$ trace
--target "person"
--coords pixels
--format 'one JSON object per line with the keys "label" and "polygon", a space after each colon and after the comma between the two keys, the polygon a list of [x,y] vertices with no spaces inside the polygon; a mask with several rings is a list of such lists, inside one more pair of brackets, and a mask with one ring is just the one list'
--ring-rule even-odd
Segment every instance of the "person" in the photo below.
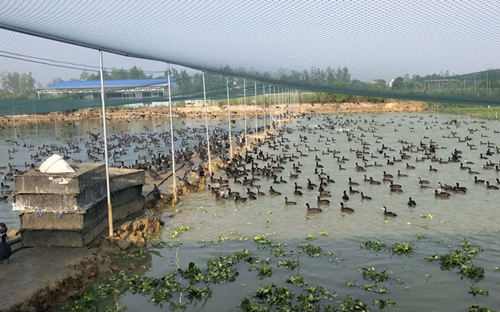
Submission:
{"label": "person", "polygon": [[4,234],[6,234],[8,230],[8,229],[5,223],[0,223],[0,237]]}
{"label": "person", "polygon": [[0,263],[3,263],[6,259],[8,264],[9,263],[9,259],[11,255],[12,251],[10,245],[6,242],[7,236],[7,231],[8,229],[5,223],[0,223]]}

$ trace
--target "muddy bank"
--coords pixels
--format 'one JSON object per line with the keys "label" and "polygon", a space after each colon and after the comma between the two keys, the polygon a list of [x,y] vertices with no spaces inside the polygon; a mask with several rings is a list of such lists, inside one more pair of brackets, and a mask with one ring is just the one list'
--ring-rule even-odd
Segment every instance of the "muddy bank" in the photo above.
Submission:
{"label": "muddy bank", "polygon": [[[384,103],[371,103],[367,102],[353,103],[336,103],[314,104],[309,103],[297,104],[291,104],[287,107],[292,114],[306,113],[311,114],[332,114],[339,113],[343,114],[354,113],[378,113],[401,112],[423,112],[428,110],[428,106],[425,102],[403,101],[393,101]],[[58,121],[63,122],[70,122],[79,121],[83,119],[98,119],[102,118],[100,109],[84,109],[79,111],[58,112],[30,115],[21,115],[0,117],[0,128],[7,128],[16,125],[41,123]],[[169,111],[168,107],[146,107],[138,108],[116,107],[111,107],[107,109],[107,116],[108,120],[124,121],[139,120],[165,119],[169,117]],[[174,117],[191,119],[204,118],[204,107],[175,107],[173,110]],[[210,119],[216,118],[227,119],[227,107],[209,106],[208,113]],[[245,109],[243,105],[233,105],[231,109],[232,118],[236,119],[240,119],[244,117]],[[263,116],[262,104],[257,108],[252,105],[247,105],[247,116],[250,118],[256,115]],[[285,111],[286,105],[273,105],[266,107],[267,114],[278,114]]]}
{"label": "muddy bank", "polygon": [[84,291],[87,286],[110,272],[135,270],[138,264],[128,261],[122,261],[132,254],[137,253],[140,248],[144,247],[146,240],[160,234],[163,223],[159,216],[146,216],[135,220],[128,221],[117,227],[113,239],[105,238],[100,238],[93,242],[87,247],[79,248],[47,247],[23,248],[13,254],[9,264],[5,264],[0,267],[0,292],[2,296],[0,311],[57,311],[59,307],[71,297]]}

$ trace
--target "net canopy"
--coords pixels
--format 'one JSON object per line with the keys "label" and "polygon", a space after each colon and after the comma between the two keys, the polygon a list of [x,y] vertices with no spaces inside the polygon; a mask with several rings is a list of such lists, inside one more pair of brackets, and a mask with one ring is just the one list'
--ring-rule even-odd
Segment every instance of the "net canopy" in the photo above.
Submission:
{"label": "net canopy", "polygon": [[[356,1],[246,1],[241,0],[225,1],[97,1],[46,0],[30,1],[2,0],[0,14],[0,28],[87,48],[101,50],[116,54],[155,61],[172,63],[203,71],[246,78],[290,88],[320,92],[330,92],[366,96],[457,103],[496,105],[500,103],[500,84],[498,71],[488,69],[500,67],[500,2],[487,0],[453,1],[360,0]],[[65,64],[66,69],[96,71],[96,64],[83,64],[78,59],[79,55],[69,52],[73,59]],[[25,51],[0,51],[0,57],[23,58],[18,52],[37,57],[37,45],[26,43]],[[0,105],[15,105],[12,101],[1,101]],[[349,70],[348,75],[341,76],[344,68]],[[37,62],[49,62],[39,58]],[[156,70],[165,71],[165,66]]]}

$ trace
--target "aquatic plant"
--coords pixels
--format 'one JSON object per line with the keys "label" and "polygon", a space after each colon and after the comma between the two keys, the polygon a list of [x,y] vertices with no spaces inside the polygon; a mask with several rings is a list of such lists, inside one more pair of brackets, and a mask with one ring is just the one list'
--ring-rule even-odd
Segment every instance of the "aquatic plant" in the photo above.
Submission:
{"label": "aquatic plant", "polygon": [[336,298],[336,294],[320,286],[304,283],[302,279],[298,278],[301,282],[291,284],[301,287],[298,289],[290,289],[287,287],[281,287],[274,284],[259,287],[252,295],[251,298],[245,298],[241,301],[240,308],[244,311],[294,311],[337,311],[337,309],[333,304],[332,300]]}
{"label": "aquatic plant", "polygon": [[258,276],[260,279],[267,278],[272,276],[272,268],[268,266],[262,266],[257,269],[258,271]]}
{"label": "aquatic plant", "polygon": [[379,309],[385,309],[387,306],[388,308],[394,306],[396,303],[390,299],[373,299],[372,304]]}
{"label": "aquatic plant", "polygon": [[369,312],[370,310],[366,303],[365,303],[359,299],[355,298],[351,296],[347,296],[344,300],[340,305],[339,307],[341,312]]}
{"label": "aquatic plant", "polygon": [[377,251],[379,251],[386,247],[386,244],[382,242],[372,240],[368,240],[368,241],[360,243],[360,248],[363,249],[371,249]]}
{"label": "aquatic plant", "polygon": [[318,232],[317,235],[327,237],[329,236],[329,233],[326,231],[320,231],[322,232]]}
{"label": "aquatic plant", "polygon": [[148,254],[145,249],[138,249],[138,250],[132,253],[127,253],[124,255],[123,256],[124,259],[130,259],[145,260]]}
{"label": "aquatic plant", "polygon": [[293,270],[299,266],[299,261],[297,260],[280,260],[277,265],[279,266],[277,267],[283,267],[288,270]]}
{"label": "aquatic plant", "polygon": [[387,280],[389,280],[389,275],[386,269],[378,273],[374,267],[365,267],[357,271],[361,273],[362,273],[363,278],[366,280],[370,280],[375,282],[376,283],[383,282]]}
{"label": "aquatic plant", "polygon": [[472,284],[470,288],[469,293],[473,295],[473,296],[480,295],[484,296],[488,296],[489,292],[480,288],[475,284]]}
{"label": "aquatic plant", "polygon": [[299,244],[298,247],[310,257],[321,257],[322,253],[322,249],[321,247],[310,244]]}
{"label": "aquatic plant", "polygon": [[[469,264],[473,261],[471,260],[482,250],[478,247],[474,246],[469,242],[464,240],[460,244],[460,249],[453,250],[449,254],[440,255],[438,259],[442,270],[450,270],[454,268],[459,268],[462,277],[466,277],[475,281],[478,281],[484,278],[484,274],[485,272],[484,268],[476,266]],[[433,260],[436,256],[432,256]]]}
{"label": "aquatic plant", "polygon": [[469,266],[465,265],[460,268],[460,271],[461,275],[475,281],[478,281],[484,278],[484,274],[485,272],[484,268],[472,265],[473,266]]}
{"label": "aquatic plant", "polygon": [[391,249],[394,254],[401,255],[408,255],[414,252],[413,249],[413,245],[412,243],[400,242],[394,244]]}
{"label": "aquatic plant", "polygon": [[293,285],[303,285],[304,283],[303,276],[300,274],[290,276],[287,280],[287,283],[289,283]]}
{"label": "aquatic plant", "polygon": [[439,260],[439,256],[440,255],[436,254],[434,255],[433,255],[425,257],[426,260],[430,262],[438,261]]}

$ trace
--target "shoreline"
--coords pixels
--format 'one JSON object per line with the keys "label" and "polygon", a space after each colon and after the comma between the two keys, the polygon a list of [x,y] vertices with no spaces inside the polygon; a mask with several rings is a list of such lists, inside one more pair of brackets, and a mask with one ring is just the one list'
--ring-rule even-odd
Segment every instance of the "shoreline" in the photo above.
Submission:
{"label": "shoreline", "polygon": [[[292,104],[288,105],[288,109],[293,115],[302,114],[353,114],[413,112],[426,112],[431,111],[426,102],[400,101],[393,101],[384,103],[370,103],[366,102],[352,103],[332,103],[318,104],[310,103]],[[22,115],[4,116],[0,117],[0,128],[9,128],[19,125],[31,125],[41,123],[56,122],[70,122],[79,121],[83,119],[92,120],[102,119],[101,109],[95,108],[72,111],[44,113],[29,115]],[[169,109],[167,105],[160,107],[142,107],[138,108],[118,107],[108,107],[106,111],[106,120],[113,121],[148,120],[169,118]],[[173,107],[172,112],[174,117],[184,119],[197,119],[204,118],[204,107],[199,106],[195,107]],[[221,107],[217,106],[208,106],[208,115],[209,119],[219,118],[220,119],[227,119],[227,111],[226,106]],[[231,118],[238,119],[243,119],[245,111],[244,105],[231,105]],[[285,111],[287,106],[285,104],[279,104],[265,107],[267,115],[280,113]],[[247,105],[247,118],[255,117],[256,113],[259,117],[263,116],[262,104],[258,106],[258,112],[254,105]]]}

